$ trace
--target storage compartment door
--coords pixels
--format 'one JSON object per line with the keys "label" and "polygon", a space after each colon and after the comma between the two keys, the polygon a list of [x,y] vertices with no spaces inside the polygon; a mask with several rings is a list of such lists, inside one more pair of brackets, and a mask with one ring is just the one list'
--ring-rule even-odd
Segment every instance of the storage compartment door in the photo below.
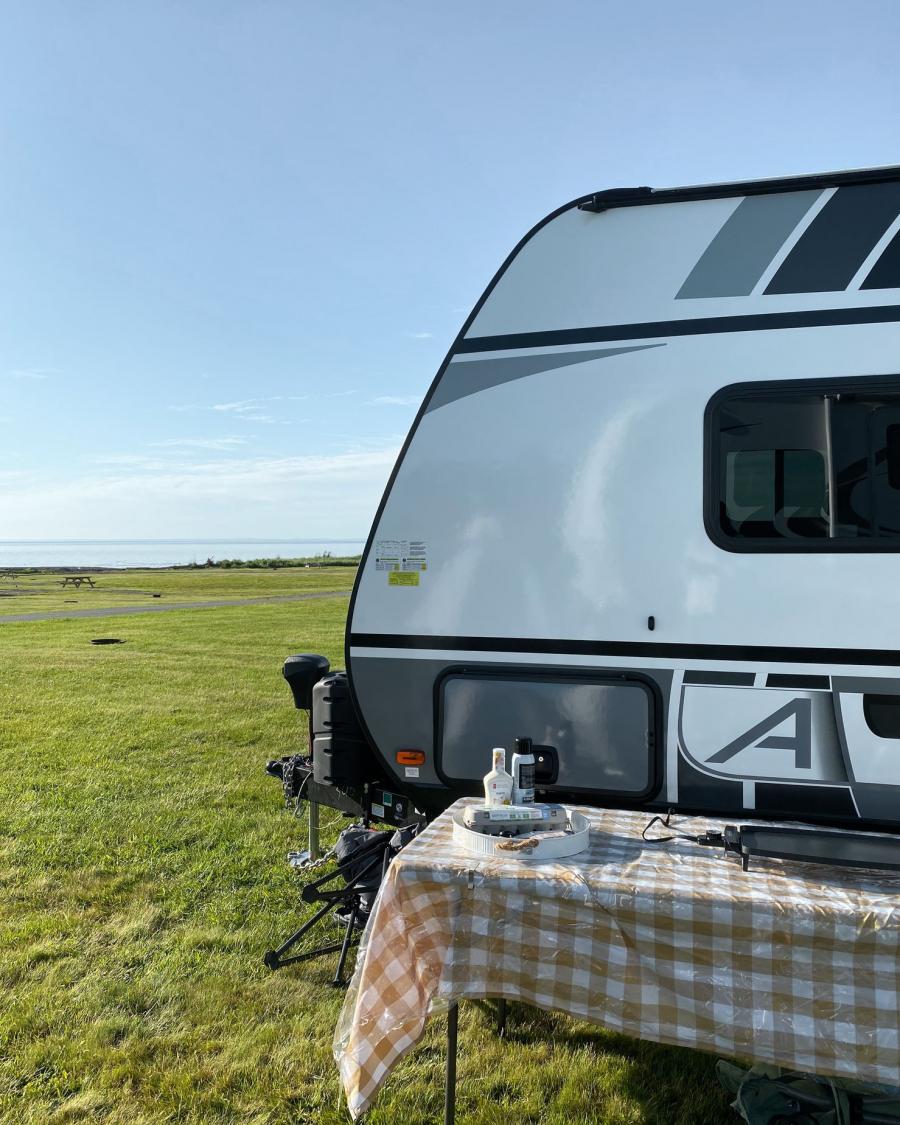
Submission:
{"label": "storage compartment door", "polygon": [[609,794],[639,801],[655,792],[659,783],[656,694],[649,683],[636,679],[543,675],[475,670],[448,673],[439,684],[439,769],[448,783],[479,782],[491,767],[491,748],[505,746],[509,766],[516,737],[528,736],[538,745],[552,746],[558,753],[559,769],[554,789],[591,794]]}

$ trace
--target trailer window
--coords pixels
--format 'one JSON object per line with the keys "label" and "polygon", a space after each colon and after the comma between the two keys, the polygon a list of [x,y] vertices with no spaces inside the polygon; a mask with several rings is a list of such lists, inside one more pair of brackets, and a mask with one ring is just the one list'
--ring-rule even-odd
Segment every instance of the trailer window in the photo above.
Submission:
{"label": "trailer window", "polygon": [[705,522],[712,539],[729,550],[900,550],[900,385],[886,386],[884,381],[850,380],[845,384],[784,383],[747,384],[729,388],[715,396],[707,409]]}

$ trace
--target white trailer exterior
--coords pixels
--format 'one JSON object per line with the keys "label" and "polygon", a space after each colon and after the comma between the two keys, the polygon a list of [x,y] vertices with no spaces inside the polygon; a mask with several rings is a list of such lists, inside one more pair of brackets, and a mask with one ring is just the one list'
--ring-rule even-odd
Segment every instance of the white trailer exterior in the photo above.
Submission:
{"label": "white trailer exterior", "polygon": [[[558,791],[595,802],[891,824],[900,822],[900,216],[900,168],[711,187],[603,192],[573,201],[537,225],[510,255],[462,329],[425,398],[381,502],[354,589],[347,628],[347,665],[356,709],[388,776],[427,809],[472,789],[489,765],[489,749],[524,734],[559,751]],[[423,750],[420,766],[398,765],[397,751]]]}

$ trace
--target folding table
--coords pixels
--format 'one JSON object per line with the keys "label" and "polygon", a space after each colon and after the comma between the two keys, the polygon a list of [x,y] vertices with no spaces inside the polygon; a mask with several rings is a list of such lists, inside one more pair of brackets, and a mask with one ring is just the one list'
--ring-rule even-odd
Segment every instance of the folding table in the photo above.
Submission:
{"label": "folding table", "polygon": [[[447,1120],[452,1120],[456,1051],[456,1006],[461,1000],[494,997],[562,1011],[636,1037],[751,1059],[817,1075],[853,1077],[866,1082],[900,1085],[900,875],[764,860],[745,873],[738,858],[684,841],[650,842],[641,838],[650,813],[578,807],[591,821],[590,848],[574,857],[545,863],[476,857],[454,843],[451,816],[464,800],[442,814],[392,861],[373,910],[335,1035],[334,1051],[352,1117],[363,1114],[395,1065],[418,1044],[430,1014],[448,1012]],[[722,826],[722,821],[681,817],[678,828],[693,835]]]}

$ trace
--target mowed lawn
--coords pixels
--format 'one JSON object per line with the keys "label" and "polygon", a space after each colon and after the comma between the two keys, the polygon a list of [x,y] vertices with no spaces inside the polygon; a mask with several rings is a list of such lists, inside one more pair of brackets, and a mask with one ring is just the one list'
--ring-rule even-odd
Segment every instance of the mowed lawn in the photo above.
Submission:
{"label": "mowed lawn", "polygon": [[[112,1123],[206,1122],[262,1125],[348,1122],[330,1049],[342,994],[328,987],[334,960],[268,972],[261,956],[301,919],[297,877],[285,863],[286,851],[303,843],[306,828],[282,808],[279,786],[262,771],[266,759],[302,749],[304,730],[279,671],[284,655],[321,650],[340,666],[346,596],[311,601],[104,619],[103,634],[125,638],[123,646],[92,647],[98,622],[82,620],[0,624],[0,980],[0,1121],[11,1123],[103,1122]],[[563,1017],[513,1006],[510,1037],[497,1040],[488,1007],[469,1003],[462,1009],[458,1122],[717,1124],[735,1119],[715,1085],[712,1057],[632,1041]],[[414,1125],[441,1120],[444,1021],[434,1020],[419,1048],[395,1072],[367,1119],[372,1125]]]}
{"label": "mowed lawn", "polygon": [[324,567],[264,569],[215,568],[190,570],[134,570],[114,572],[82,572],[92,577],[95,585],[62,585],[67,575],[57,572],[25,573],[13,577],[0,577],[0,617],[30,613],[79,611],[87,609],[149,605],[156,607],[171,604],[246,598],[294,596],[299,593],[348,591],[352,586],[355,567]]}

